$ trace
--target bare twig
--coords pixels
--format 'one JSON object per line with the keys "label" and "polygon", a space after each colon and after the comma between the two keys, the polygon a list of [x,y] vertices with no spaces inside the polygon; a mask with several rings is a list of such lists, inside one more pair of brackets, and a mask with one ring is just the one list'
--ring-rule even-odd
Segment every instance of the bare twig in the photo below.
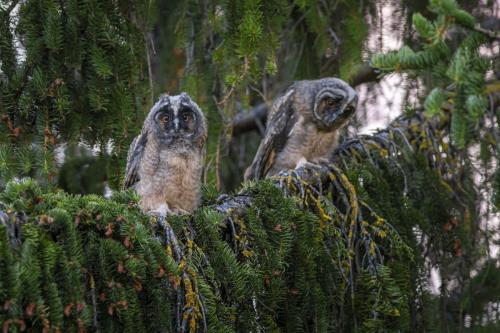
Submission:
{"label": "bare twig", "polygon": [[253,108],[248,112],[241,112],[236,115],[233,120],[232,124],[233,132],[233,136],[236,136],[246,132],[248,132],[258,128],[258,122],[265,123],[267,116],[268,108],[266,104],[262,103]]}
{"label": "bare twig", "polygon": [[153,77],[152,66],[151,57],[149,49],[148,40],[147,34],[145,32],[144,37],[146,53],[146,57],[148,69],[150,95],[152,106],[154,103],[154,92]]}
{"label": "bare twig", "polygon": [[496,39],[500,39],[500,32],[486,29],[482,27],[481,26],[478,22],[474,27],[474,30],[482,33],[486,35],[491,38]]}
{"label": "bare twig", "polygon": [[92,274],[90,274],[90,289],[92,305],[92,312],[93,310],[92,317],[92,322],[93,328],[95,332],[100,332],[98,322],[97,301],[96,297],[95,284],[94,278]]}

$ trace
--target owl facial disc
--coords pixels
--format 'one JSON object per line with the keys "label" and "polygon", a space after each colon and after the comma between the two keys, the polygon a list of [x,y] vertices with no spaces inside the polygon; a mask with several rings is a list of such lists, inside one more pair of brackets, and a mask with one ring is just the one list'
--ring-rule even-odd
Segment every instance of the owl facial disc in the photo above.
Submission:
{"label": "owl facial disc", "polygon": [[346,123],[350,116],[354,113],[357,102],[357,94],[351,87],[341,80],[332,78],[333,79],[325,79],[328,84],[320,88],[315,98],[314,103],[313,114],[320,128],[331,129],[335,129],[340,127]]}
{"label": "owl facial disc", "polygon": [[170,145],[175,142],[188,144],[192,143],[195,138],[200,135],[200,121],[203,117],[199,108],[193,100],[187,94],[183,93],[176,96],[162,96],[152,109],[154,126],[158,132],[161,142]]}

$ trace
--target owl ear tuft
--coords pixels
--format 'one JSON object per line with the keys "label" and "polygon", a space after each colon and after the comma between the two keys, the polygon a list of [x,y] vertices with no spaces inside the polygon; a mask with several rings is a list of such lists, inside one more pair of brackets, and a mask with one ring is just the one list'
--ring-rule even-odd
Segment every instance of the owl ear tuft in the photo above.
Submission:
{"label": "owl ear tuft", "polygon": [[190,96],[190,95],[185,92],[181,92],[180,96],[181,100],[185,100],[192,101],[191,97]]}

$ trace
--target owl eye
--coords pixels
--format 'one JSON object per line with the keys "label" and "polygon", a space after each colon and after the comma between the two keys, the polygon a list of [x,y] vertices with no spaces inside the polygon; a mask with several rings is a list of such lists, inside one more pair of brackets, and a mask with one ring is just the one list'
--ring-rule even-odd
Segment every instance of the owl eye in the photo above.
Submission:
{"label": "owl eye", "polygon": [[162,117],[161,115],[160,121],[163,123],[168,123],[170,121],[170,117],[167,115],[163,115]]}
{"label": "owl eye", "polygon": [[187,113],[183,113],[181,116],[181,119],[186,122],[192,117]]}
{"label": "owl eye", "polygon": [[334,99],[329,97],[329,98],[326,99],[326,105],[329,107],[334,107],[337,103],[338,102]]}

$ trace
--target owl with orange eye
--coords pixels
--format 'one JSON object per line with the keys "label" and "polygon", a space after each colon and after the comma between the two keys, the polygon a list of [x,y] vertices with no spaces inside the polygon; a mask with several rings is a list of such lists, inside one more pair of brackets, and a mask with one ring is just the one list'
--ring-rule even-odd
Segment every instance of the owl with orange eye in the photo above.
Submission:
{"label": "owl with orange eye", "polygon": [[338,143],[339,135],[339,129],[345,125],[354,114],[358,98],[354,89],[341,79],[335,78],[322,78],[324,79],[298,81],[294,83],[283,92],[274,102],[268,116],[266,131],[252,163],[245,172],[245,179],[254,180],[272,176],[283,170],[293,169],[309,163],[316,163],[328,160]]}
{"label": "owl with orange eye", "polygon": [[145,212],[149,212],[162,214],[191,212],[197,208],[200,202],[202,177],[207,137],[207,124],[205,116],[199,107],[185,92],[176,96],[162,95],[152,108],[145,120],[140,134],[134,139],[129,148],[124,183],[124,188],[133,187],[141,197],[140,205]]}

